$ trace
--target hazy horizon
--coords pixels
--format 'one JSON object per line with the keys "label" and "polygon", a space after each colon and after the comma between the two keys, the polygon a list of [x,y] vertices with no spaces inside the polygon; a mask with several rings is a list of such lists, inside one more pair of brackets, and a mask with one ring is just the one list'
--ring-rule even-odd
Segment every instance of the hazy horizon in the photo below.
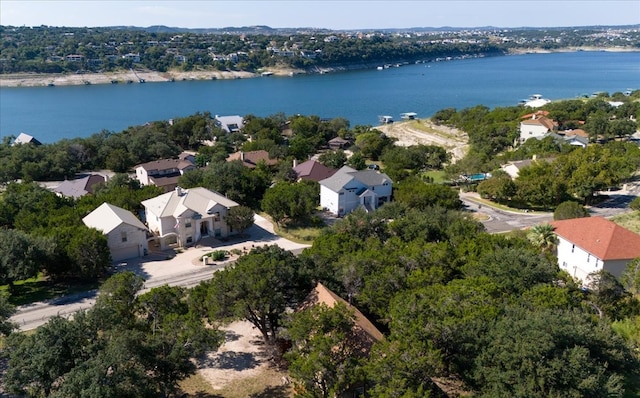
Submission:
{"label": "hazy horizon", "polygon": [[307,28],[337,30],[356,30],[434,28],[452,27],[459,28],[495,27],[500,28],[542,28],[596,26],[619,26],[640,24],[640,0],[619,0],[603,2],[587,0],[536,1],[518,0],[471,1],[467,0],[439,1],[339,1],[325,0],[303,1],[102,1],[48,1],[0,0],[0,25],[11,26],[105,27],[116,26],[147,27],[161,25],[174,28],[195,29],[217,29],[235,27],[266,26],[277,29],[292,28]]}

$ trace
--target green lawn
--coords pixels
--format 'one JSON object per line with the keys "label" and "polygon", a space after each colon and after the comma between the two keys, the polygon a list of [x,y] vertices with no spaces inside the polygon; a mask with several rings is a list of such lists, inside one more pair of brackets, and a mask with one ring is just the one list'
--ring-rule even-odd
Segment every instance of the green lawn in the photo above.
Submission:
{"label": "green lawn", "polygon": [[427,177],[432,178],[434,183],[443,183],[448,180],[445,177],[445,172],[441,170],[432,170],[434,171],[429,171],[422,173],[422,177]]}
{"label": "green lawn", "polygon": [[0,286],[0,292],[7,294],[9,302],[16,306],[23,305],[35,302],[47,300],[75,293],[82,292],[98,288],[100,282],[86,283],[74,283],[52,282],[41,274],[37,277],[13,283],[13,289],[9,290],[9,285],[4,285]]}

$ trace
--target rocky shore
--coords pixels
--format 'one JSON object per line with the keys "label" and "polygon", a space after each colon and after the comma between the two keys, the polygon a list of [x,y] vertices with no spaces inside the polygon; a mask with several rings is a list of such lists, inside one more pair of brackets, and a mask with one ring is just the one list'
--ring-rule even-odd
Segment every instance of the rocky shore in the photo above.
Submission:
{"label": "rocky shore", "polygon": [[[105,84],[132,84],[162,82],[172,82],[198,80],[236,79],[249,78],[263,76],[263,73],[256,73],[241,71],[191,71],[187,72],[181,71],[158,72],[154,71],[130,71],[95,73],[91,72],[81,73],[47,74],[28,73],[0,74],[0,87],[30,87],[82,85]],[[265,69],[264,75],[287,76],[306,72],[298,69]]]}

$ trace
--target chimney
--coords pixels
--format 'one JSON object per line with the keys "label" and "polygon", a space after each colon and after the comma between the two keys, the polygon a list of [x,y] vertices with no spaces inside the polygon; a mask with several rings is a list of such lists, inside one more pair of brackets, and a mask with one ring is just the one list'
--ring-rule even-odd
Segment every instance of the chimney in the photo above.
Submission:
{"label": "chimney", "polygon": [[176,186],[175,191],[178,197],[179,196],[183,196],[184,194],[184,193],[181,187],[180,186]]}
{"label": "chimney", "polygon": [[297,159],[294,158],[293,161],[293,168],[297,167],[298,164]]}

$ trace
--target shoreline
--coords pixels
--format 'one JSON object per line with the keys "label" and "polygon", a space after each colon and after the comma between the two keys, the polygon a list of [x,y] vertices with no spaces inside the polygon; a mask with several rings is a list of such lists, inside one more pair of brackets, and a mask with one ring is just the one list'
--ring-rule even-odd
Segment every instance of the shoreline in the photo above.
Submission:
{"label": "shoreline", "polygon": [[[124,71],[96,73],[92,72],[82,73],[58,73],[54,74],[38,73],[28,73],[0,74],[0,87],[43,87],[113,84],[131,84],[204,80],[222,80],[261,77],[260,73],[241,71],[198,70],[189,72],[179,71],[158,72],[154,71]],[[263,70],[271,76],[291,76],[306,73],[305,71],[296,69],[271,68]]]}
{"label": "shoreline", "polygon": [[[208,70],[159,72],[155,71],[133,71],[73,73],[50,74],[42,73],[24,73],[0,74],[0,87],[9,87],[13,88],[22,87],[70,86],[102,84],[134,84],[160,82],[172,82],[202,80],[218,80],[251,78],[273,76],[292,76],[300,74],[321,73],[319,74],[348,70],[375,68],[378,64],[366,64],[338,65],[331,67],[316,67],[308,69],[276,68],[264,68],[260,72]],[[640,48],[628,47],[567,47],[565,48],[548,50],[539,48],[509,50],[505,55],[548,54],[553,53],[581,52],[640,52]]]}

